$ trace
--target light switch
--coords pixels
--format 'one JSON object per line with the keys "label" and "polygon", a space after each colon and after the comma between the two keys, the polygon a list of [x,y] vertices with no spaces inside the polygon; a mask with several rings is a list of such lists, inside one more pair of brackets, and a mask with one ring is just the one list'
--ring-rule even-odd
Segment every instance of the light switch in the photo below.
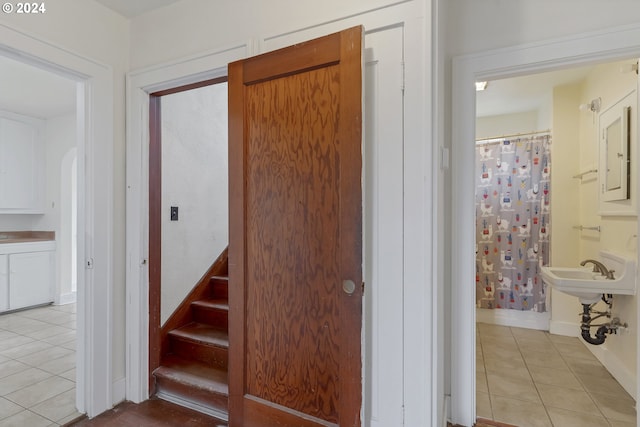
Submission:
{"label": "light switch", "polygon": [[178,221],[178,207],[176,206],[172,206],[170,212],[170,220],[173,221]]}

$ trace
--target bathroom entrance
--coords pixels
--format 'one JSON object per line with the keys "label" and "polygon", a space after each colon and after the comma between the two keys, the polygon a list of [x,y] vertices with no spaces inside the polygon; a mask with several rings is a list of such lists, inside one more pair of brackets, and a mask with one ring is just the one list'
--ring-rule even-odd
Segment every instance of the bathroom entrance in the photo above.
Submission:
{"label": "bathroom entrance", "polygon": [[[581,309],[576,297],[565,302],[570,321],[560,311],[556,317],[555,307],[562,306],[564,296],[551,293],[549,303],[551,314],[548,326],[552,333],[531,329],[528,320],[522,319],[518,327],[509,325],[514,320],[498,314],[492,317],[503,317],[494,323],[483,322],[475,326],[477,298],[466,295],[462,283],[473,283],[478,269],[468,259],[469,264],[452,271],[454,311],[452,321],[454,341],[453,346],[452,421],[462,425],[472,425],[475,420],[475,410],[487,402],[491,411],[505,407],[503,397],[527,397],[530,402],[544,403],[554,391],[552,383],[539,388],[535,384],[536,368],[533,351],[555,352],[558,358],[584,388],[583,392],[599,411],[599,416],[604,419],[613,414],[611,408],[605,409],[607,404],[595,399],[595,394],[614,384],[614,378],[624,377],[607,365],[601,372],[610,376],[599,388],[589,380],[582,381],[565,357],[582,356],[594,363],[602,363],[596,354],[579,341],[555,343],[552,339],[565,340],[566,335],[572,339],[579,334],[579,317],[575,314]],[[574,176],[591,167],[590,163],[598,161],[597,138],[598,115],[589,110],[579,109],[580,104],[587,103],[593,98],[592,92],[604,93],[604,87],[612,91],[606,95],[610,106],[623,95],[617,87],[623,80],[632,81],[632,90],[637,90],[637,76],[633,68],[636,59],[627,59],[631,66],[610,65],[609,69],[603,64],[581,83],[565,82],[556,88],[548,100],[554,107],[549,114],[552,134],[551,156],[553,163],[551,174],[562,178],[559,185],[552,184],[553,191],[559,198],[552,197],[549,229],[552,235],[550,252],[551,262],[559,262],[553,256],[577,256],[576,264],[583,258],[598,253],[599,245],[610,245],[614,237],[594,230],[585,230],[597,219],[609,225],[613,233],[617,231],[614,224],[628,226],[631,231],[622,231],[623,239],[616,239],[623,248],[637,253],[637,238],[637,222],[636,218],[597,218],[597,178],[580,180]],[[459,58],[455,61],[454,74],[458,80],[453,87],[472,87],[462,81],[489,80],[488,88],[499,87],[501,83],[515,83],[513,68],[515,63],[523,72],[534,73],[567,67],[571,61],[566,56],[576,54],[574,45],[570,49],[562,42],[552,43],[557,50],[553,54],[547,49],[527,50],[528,54],[520,57],[513,52],[505,52],[497,59],[494,52],[491,62],[475,58]],[[483,94],[462,90],[454,90],[454,109],[460,113],[454,118],[453,129],[454,153],[453,172],[456,177],[454,184],[454,212],[468,212],[475,188],[471,183],[475,181],[475,168],[469,173],[470,166],[475,162],[475,152],[466,141],[478,139],[483,125],[494,121],[476,119],[474,110],[461,107],[465,103],[479,101],[478,112]],[[632,335],[625,338],[621,335],[616,338],[623,349],[620,354],[621,364],[632,372],[633,383],[617,385],[632,401],[637,389],[635,380],[637,345],[636,337]],[[467,240],[464,235],[474,235],[476,221],[461,213],[453,220],[457,225],[459,238],[454,238],[453,253],[468,254],[477,239]],[[592,55],[591,64],[608,60],[616,62],[637,56],[638,47],[629,50],[624,56],[612,59],[592,48],[593,43],[585,43],[582,49]],[[528,376],[534,393],[514,392],[510,389],[508,376],[521,378]],[[637,322],[635,296],[627,300],[619,299],[618,308],[628,313],[633,322]],[[549,425],[557,425],[567,408],[555,408],[544,412]],[[490,137],[541,130],[547,127],[531,127],[529,123],[524,130],[501,130],[483,136]],[[463,354],[474,341],[479,354],[471,361]],[[596,204],[592,216],[586,208],[594,201],[586,197],[590,186],[594,189]],[[484,348],[489,352],[503,356],[513,351],[511,360],[485,358]],[[598,73],[605,75],[612,72],[612,67],[617,70],[600,87]],[[563,202],[571,205],[556,215],[553,207],[563,206]],[[573,241],[577,242],[577,251],[561,247]],[[612,37],[603,43],[618,44],[624,39]],[[495,414],[478,409],[477,415],[491,417]],[[632,74],[620,74],[620,68],[631,69]],[[477,368],[466,372],[464,364]],[[538,116],[534,124],[538,126],[543,122]],[[559,125],[572,122],[572,126],[563,128]],[[492,402],[492,388],[498,397]],[[527,110],[501,114],[520,114]],[[472,393],[465,392],[466,387],[473,389]],[[550,362],[544,367],[554,369]],[[498,258],[499,266],[503,264],[502,258]],[[589,126],[596,130],[591,135]],[[477,384],[473,379],[478,372]],[[476,400],[476,388],[480,397]]]}

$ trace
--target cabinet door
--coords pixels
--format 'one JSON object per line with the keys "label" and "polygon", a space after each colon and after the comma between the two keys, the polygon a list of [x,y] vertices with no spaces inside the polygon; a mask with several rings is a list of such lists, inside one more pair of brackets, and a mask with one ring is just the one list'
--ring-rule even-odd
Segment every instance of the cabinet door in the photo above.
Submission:
{"label": "cabinet door", "polygon": [[9,300],[8,277],[8,255],[0,255],[0,312],[8,310],[9,306]]}
{"label": "cabinet door", "polygon": [[52,256],[53,252],[28,252],[28,253],[9,254],[9,265],[10,269],[9,280],[9,306],[10,310],[51,302],[53,301],[52,282],[52,276],[53,272],[52,263]]}
{"label": "cabinet door", "polygon": [[5,118],[0,118],[0,210],[18,213],[43,213],[43,202],[44,185],[43,181],[44,167],[44,149],[40,135],[40,127],[33,123]]}

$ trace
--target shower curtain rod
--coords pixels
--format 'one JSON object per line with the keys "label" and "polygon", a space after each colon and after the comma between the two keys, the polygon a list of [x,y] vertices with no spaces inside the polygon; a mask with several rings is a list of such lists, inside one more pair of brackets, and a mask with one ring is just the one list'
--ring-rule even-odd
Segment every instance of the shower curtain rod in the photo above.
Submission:
{"label": "shower curtain rod", "polygon": [[522,133],[510,134],[498,136],[476,139],[475,143],[488,143],[498,141],[507,138],[535,135],[540,134],[547,134],[552,131],[548,128],[547,130],[527,132],[528,133]]}

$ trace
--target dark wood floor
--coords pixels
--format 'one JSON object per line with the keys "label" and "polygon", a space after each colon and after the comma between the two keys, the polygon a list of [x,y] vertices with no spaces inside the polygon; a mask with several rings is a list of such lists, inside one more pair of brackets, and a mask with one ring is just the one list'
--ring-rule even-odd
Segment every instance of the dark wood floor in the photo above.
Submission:
{"label": "dark wood floor", "polygon": [[100,427],[106,426],[129,427],[179,426],[183,427],[227,427],[226,423],[214,418],[160,399],[153,398],[139,404],[124,402],[112,409],[91,419],[83,419],[66,424],[65,427],[83,427],[87,426]]}

